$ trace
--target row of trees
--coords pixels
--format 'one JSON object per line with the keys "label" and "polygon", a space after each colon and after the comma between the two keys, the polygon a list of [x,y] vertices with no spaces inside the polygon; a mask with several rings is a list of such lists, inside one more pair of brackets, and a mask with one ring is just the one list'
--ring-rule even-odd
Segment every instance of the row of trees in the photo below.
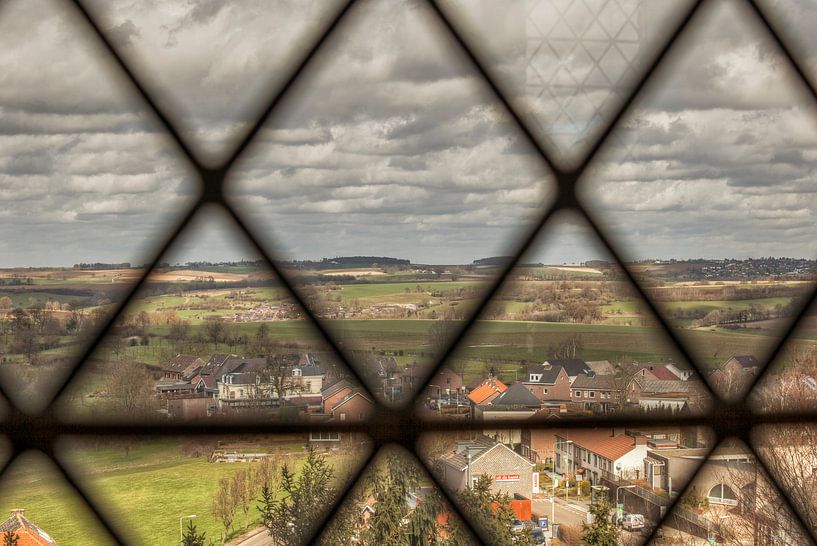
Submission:
{"label": "row of trees", "polygon": [[250,515],[254,506],[259,514],[258,522],[265,527],[273,545],[282,546],[306,543],[314,532],[315,526],[337,496],[335,467],[329,464],[323,455],[310,449],[301,468],[298,472],[279,455],[263,458],[254,469],[241,469],[231,477],[222,477],[212,499],[211,512],[223,526],[222,542],[226,541],[237,521],[242,521],[241,530],[251,527]]}

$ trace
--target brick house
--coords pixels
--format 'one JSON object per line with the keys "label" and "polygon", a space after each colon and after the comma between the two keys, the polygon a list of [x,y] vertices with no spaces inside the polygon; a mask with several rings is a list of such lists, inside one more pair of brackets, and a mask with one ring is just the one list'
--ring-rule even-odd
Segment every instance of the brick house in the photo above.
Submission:
{"label": "brick house", "polygon": [[527,379],[521,383],[542,402],[549,401],[564,401],[566,402],[570,400],[570,378],[565,370],[562,366],[538,365],[537,366],[529,367]]}
{"label": "brick house", "polygon": [[360,388],[347,379],[341,379],[321,390],[322,406],[322,413],[329,415],[333,407],[344,398]]}
{"label": "brick house", "polygon": [[734,355],[723,366],[724,371],[733,375],[736,375],[740,373],[753,375],[757,375],[761,365],[754,355]]}
{"label": "brick house", "polygon": [[25,511],[24,509],[13,509],[9,517],[0,526],[0,535],[11,531],[17,539],[18,546],[53,546],[57,544],[47,533],[35,525],[23,515]]}
{"label": "brick house", "polygon": [[351,393],[346,396],[331,408],[329,413],[333,420],[343,422],[362,422],[370,419],[375,410],[374,402],[365,394],[359,390]]}
{"label": "brick house", "polygon": [[615,376],[591,374],[580,374],[573,382],[570,388],[572,406],[581,410],[590,410],[595,413],[606,414],[615,411],[618,404],[618,391]]}
{"label": "brick house", "polygon": [[480,475],[488,475],[492,480],[491,491],[501,493],[506,493],[511,496],[520,495],[531,500],[533,493],[533,463],[504,445],[481,434],[474,439],[456,442],[455,447],[432,462],[442,481],[450,491],[461,491],[468,486],[470,480],[472,484]]}
{"label": "brick house", "polygon": [[200,358],[193,355],[178,354],[163,366],[163,379],[172,381],[177,380],[182,380],[189,381],[189,379],[204,367],[206,363]]}
{"label": "brick house", "polygon": [[534,462],[545,462],[554,458],[555,448],[555,440],[556,434],[564,434],[564,429],[544,429],[524,428],[521,432],[521,448],[524,455]]}
{"label": "brick house", "polygon": [[433,399],[448,397],[458,391],[464,392],[464,385],[461,376],[444,366],[431,378],[426,389],[426,397]]}

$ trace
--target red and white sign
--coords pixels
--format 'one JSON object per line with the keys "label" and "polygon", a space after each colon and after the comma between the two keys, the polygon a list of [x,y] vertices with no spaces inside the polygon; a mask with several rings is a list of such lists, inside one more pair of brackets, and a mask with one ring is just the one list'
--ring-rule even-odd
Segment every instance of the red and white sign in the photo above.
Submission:
{"label": "red and white sign", "polygon": [[535,493],[539,493],[540,491],[540,476],[539,472],[534,471],[532,475],[532,492]]}
{"label": "red and white sign", "polygon": [[519,481],[521,475],[517,474],[496,474],[494,480],[496,482],[514,482]]}

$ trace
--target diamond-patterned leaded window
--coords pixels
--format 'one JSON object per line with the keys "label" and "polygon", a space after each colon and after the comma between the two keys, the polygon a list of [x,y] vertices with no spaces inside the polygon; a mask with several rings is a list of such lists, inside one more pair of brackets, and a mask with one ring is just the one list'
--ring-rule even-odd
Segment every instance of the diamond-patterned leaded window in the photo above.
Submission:
{"label": "diamond-patterned leaded window", "polygon": [[0,386],[3,432],[0,507],[3,544],[206,544],[556,544],[663,543],[812,544],[817,538],[813,407],[817,392],[814,316],[817,112],[815,106],[814,5],[796,0],[433,0],[174,2],[7,0],[0,2],[0,328]]}

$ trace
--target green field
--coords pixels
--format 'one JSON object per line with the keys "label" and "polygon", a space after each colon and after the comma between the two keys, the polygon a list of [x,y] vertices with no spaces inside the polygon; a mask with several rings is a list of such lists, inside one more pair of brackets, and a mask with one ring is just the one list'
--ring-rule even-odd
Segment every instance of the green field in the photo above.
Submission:
{"label": "green field", "polygon": [[[355,299],[378,298],[386,296],[395,296],[399,295],[428,298],[427,292],[454,290],[462,288],[473,288],[486,284],[480,281],[442,281],[438,282],[383,283],[367,283],[338,285],[340,289],[332,292],[347,300]],[[415,291],[419,285],[421,292]]]}
{"label": "green field", "polygon": [[738,300],[704,301],[660,302],[657,304],[671,314],[675,310],[693,310],[705,313],[717,310],[731,310],[733,311],[749,309],[752,305],[768,309],[774,308],[777,305],[785,306],[792,301],[792,297],[774,297],[770,298],[765,298]]}
{"label": "green field", "polygon": [[[127,453],[122,445],[96,448],[79,444],[66,451],[63,459],[71,472],[119,532],[135,544],[156,545],[177,544],[179,534],[179,516],[196,513],[195,524],[218,544],[223,527],[210,512],[211,501],[219,479],[224,476],[231,477],[240,469],[253,467],[256,463],[209,463],[206,456],[188,457],[181,453],[182,441],[175,439],[134,442]],[[109,544],[104,531],[98,527],[80,499],[41,459],[26,461],[4,479],[0,513],[8,513],[11,508],[26,508],[26,516],[48,533],[61,545]],[[352,454],[333,456],[335,467],[344,475],[353,464]],[[236,536],[244,530],[244,512],[238,512],[229,536]],[[258,515],[253,501],[250,513],[251,528]],[[290,459],[295,468],[299,467],[302,457]]]}

